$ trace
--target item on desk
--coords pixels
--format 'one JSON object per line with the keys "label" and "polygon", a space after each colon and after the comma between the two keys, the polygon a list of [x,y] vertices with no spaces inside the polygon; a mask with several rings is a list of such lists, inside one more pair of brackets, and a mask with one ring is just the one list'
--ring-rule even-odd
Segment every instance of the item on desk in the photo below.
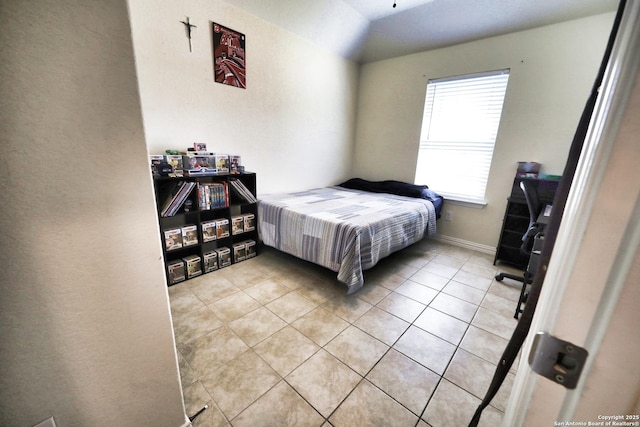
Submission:
{"label": "item on desk", "polygon": [[539,179],[546,180],[551,180],[558,181],[563,177],[560,175],[546,174],[540,173],[539,175]]}
{"label": "item on desk", "polygon": [[518,162],[518,166],[517,170],[516,177],[531,178],[538,178],[539,173],[541,164],[536,162]]}

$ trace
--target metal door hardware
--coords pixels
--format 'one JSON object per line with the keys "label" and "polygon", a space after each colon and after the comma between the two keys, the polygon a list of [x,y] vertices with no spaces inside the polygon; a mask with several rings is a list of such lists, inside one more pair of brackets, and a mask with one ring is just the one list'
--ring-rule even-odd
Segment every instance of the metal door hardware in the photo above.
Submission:
{"label": "metal door hardware", "polygon": [[546,332],[538,332],[534,338],[528,361],[533,371],[569,389],[573,389],[576,387],[586,360],[588,356],[588,352],[583,348],[557,338]]}

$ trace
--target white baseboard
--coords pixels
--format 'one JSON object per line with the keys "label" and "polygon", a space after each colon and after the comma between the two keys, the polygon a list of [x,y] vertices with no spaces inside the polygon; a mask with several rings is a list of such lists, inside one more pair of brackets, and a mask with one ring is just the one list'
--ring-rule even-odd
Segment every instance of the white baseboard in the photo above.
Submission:
{"label": "white baseboard", "polygon": [[449,236],[442,235],[438,235],[429,237],[434,240],[460,247],[488,254],[495,256],[496,248],[494,247],[465,240]]}

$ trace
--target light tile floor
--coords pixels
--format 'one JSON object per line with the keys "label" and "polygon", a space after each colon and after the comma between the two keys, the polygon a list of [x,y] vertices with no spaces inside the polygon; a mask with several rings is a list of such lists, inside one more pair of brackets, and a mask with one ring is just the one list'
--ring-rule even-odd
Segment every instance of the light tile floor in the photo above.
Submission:
{"label": "light tile floor", "polygon": [[[497,282],[493,279],[498,270],[490,256],[426,239],[382,261],[372,270],[365,272],[365,287],[352,296],[346,296],[346,287],[335,280],[335,273],[266,247],[257,257],[168,288],[169,292],[187,415],[193,415],[206,404],[209,408],[194,420],[193,426],[329,426],[342,427],[371,426],[423,426],[442,427],[467,425],[490,383],[496,365],[517,321],[512,317],[519,294],[517,282]],[[490,406],[484,411],[480,426],[499,426],[514,378],[515,366]]]}

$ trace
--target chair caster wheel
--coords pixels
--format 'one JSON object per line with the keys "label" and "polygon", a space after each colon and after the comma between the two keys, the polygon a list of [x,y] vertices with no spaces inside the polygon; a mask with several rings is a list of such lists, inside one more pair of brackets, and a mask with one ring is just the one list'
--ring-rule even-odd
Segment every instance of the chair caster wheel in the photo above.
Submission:
{"label": "chair caster wheel", "polygon": [[502,281],[504,278],[503,274],[499,274],[495,276],[495,280],[498,281]]}

